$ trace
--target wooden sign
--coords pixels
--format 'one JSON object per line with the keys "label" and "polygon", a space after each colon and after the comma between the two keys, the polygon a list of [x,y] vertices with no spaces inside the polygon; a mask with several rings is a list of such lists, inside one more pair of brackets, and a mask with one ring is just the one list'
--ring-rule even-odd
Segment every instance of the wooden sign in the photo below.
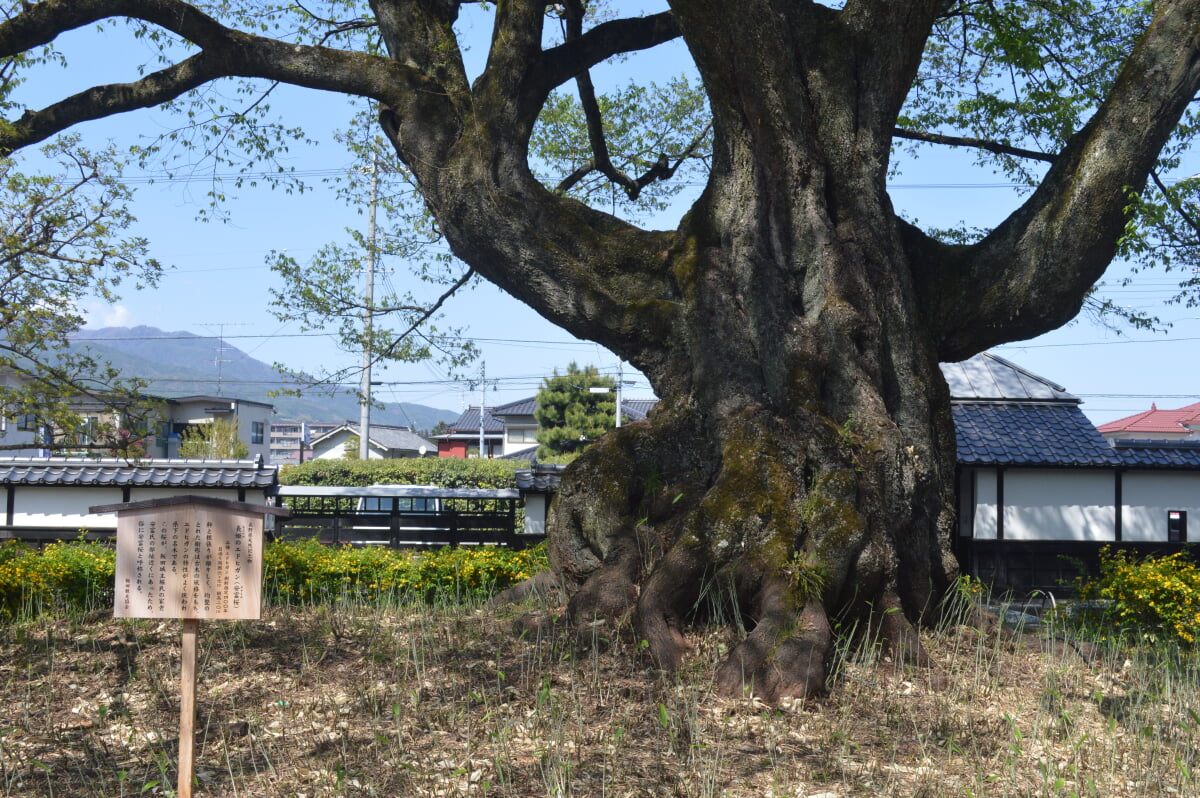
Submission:
{"label": "wooden sign", "polygon": [[180,731],[176,798],[191,798],[194,764],[196,641],[200,619],[257,619],[261,616],[263,520],[266,515],[287,516],[289,510],[201,496],[187,495],[153,500],[90,507],[90,513],[118,513],[114,610],[114,617],[182,619]]}
{"label": "wooden sign", "polygon": [[128,510],[118,516],[114,616],[137,618],[258,619],[261,615],[263,515],[198,504]]}

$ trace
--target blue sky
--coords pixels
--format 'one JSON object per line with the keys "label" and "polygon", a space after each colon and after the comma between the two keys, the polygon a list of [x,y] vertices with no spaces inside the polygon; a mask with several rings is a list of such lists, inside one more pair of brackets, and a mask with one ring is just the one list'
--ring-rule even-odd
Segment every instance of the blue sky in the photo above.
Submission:
{"label": "blue sky", "polygon": [[[208,224],[195,219],[210,184],[201,174],[190,180],[136,181],[138,232],[150,239],[154,257],[173,267],[154,291],[126,291],[119,305],[90,307],[91,327],[144,325],[214,337],[223,332],[228,342],[260,359],[306,370],[334,369],[358,363],[359,355],[339,351],[326,336],[302,335],[295,324],[281,324],[267,312],[268,294],[276,279],[263,261],[268,251],[282,249],[302,261],[326,242],[341,238],[343,227],[365,224],[355,211],[344,207],[323,187],[299,196],[259,189],[244,192],[227,206],[232,221]],[[1119,302],[1159,313],[1174,325],[1168,335],[1128,331],[1120,335],[1083,321],[1034,340],[997,348],[997,353],[1059,384],[1085,400],[1084,410],[1097,424],[1150,407],[1179,407],[1200,399],[1200,378],[1195,364],[1200,331],[1200,311],[1161,304],[1171,294],[1172,276],[1154,271],[1112,294]],[[536,392],[540,377],[573,361],[614,371],[617,358],[596,345],[576,340],[491,286],[483,285],[452,301],[447,320],[478,341],[488,380],[496,385],[486,396],[489,404],[515,400]],[[906,162],[890,187],[895,208],[924,226],[988,225],[1000,220],[1020,199],[1003,177],[972,168],[969,154],[947,154]],[[67,71],[38,77],[24,95],[30,104],[59,97],[94,81],[129,80],[144,46],[110,30],[99,47],[93,32],[74,34],[60,44],[71,60]],[[374,378],[385,383],[377,389],[380,401],[408,401],[454,410],[478,401],[479,392],[426,364],[392,366]],[[289,123],[302,124],[317,138],[328,139],[328,121],[344,116],[349,104],[344,97],[283,88],[273,104],[289,109]],[[78,127],[86,143],[99,147],[109,139],[126,146],[171,124],[161,112],[145,111]],[[676,47],[621,63],[596,79],[622,82],[631,74],[663,80],[685,69]],[[313,176],[351,166],[339,148],[319,147],[288,154],[297,169]],[[403,264],[390,263],[387,278],[401,286],[408,282]],[[684,202],[654,221],[656,227],[673,227]],[[650,396],[649,384],[634,373],[631,396]],[[485,47],[477,43],[467,57],[477,61]],[[1115,282],[1124,266],[1110,268],[1110,282]]]}

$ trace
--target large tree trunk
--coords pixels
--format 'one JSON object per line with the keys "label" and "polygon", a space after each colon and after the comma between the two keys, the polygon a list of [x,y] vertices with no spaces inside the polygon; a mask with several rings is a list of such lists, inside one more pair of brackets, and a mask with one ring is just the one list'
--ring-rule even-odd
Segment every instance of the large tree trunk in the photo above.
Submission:
{"label": "large tree trunk", "polygon": [[[545,0],[503,0],[495,5],[493,36],[483,72],[470,82],[455,33],[459,0],[370,0],[387,56],[282,40],[235,29],[180,0],[29,3],[0,23],[0,56],[15,56],[51,42],[61,33],[112,17],[128,17],[180,36],[199,52],[129,84],[100,85],[0,124],[0,156],[29,145],[79,122],[166,102],[219,77],[245,76],[370,97],[379,102],[381,127],[413,176],[453,251],[477,272],[574,334],[606,345],[647,374],[663,402],[651,419],[601,441],[569,470],[551,522],[551,557],[571,590],[574,618],[630,617],[663,664],[675,664],[687,647],[683,624],[716,596],[730,595],[752,628],[720,674],[724,689],[776,696],[813,692],[823,685],[834,613],[867,620],[899,659],[923,658],[913,628],[930,613],[956,573],[949,547],[954,442],[939,360],[960,359],[998,343],[1033,336],[1067,322],[1106,267],[1124,230],[1130,188],[1140,186],[1200,87],[1200,0],[1158,0],[1106,96],[1056,155],[1038,189],[984,239],[970,246],[944,246],[895,217],[885,188],[892,134],[936,19],[956,5],[948,0],[846,0],[828,5],[808,0],[670,0],[671,11],[613,20],[582,30],[580,2],[563,4],[574,19],[567,42],[547,48]],[[647,231],[548,190],[535,179],[528,162],[530,135],[551,91],[612,56],[655,46],[681,36],[704,81],[713,114],[713,169],[703,195],[675,232]]]}
{"label": "large tree trunk", "polygon": [[569,611],[578,621],[629,615],[662,664],[673,665],[688,646],[680,630],[703,602],[736,596],[738,612],[754,626],[720,674],[723,689],[739,693],[746,684],[767,697],[813,692],[825,683],[832,614],[847,613],[874,623],[897,658],[921,658],[913,626],[931,611],[957,571],[949,547],[954,449],[947,391],[929,337],[918,325],[902,247],[894,230],[875,228],[850,207],[799,215],[789,200],[813,194],[788,176],[770,174],[775,161],[748,147],[742,152],[762,166],[714,182],[710,195],[687,223],[687,250],[671,253],[687,321],[677,326],[663,370],[650,376],[664,400],[648,422],[627,426],[592,448],[568,470],[551,519],[551,560],[573,590]]}
{"label": "large tree trunk", "polygon": [[[769,698],[821,690],[831,650],[831,617],[841,613],[866,621],[898,659],[924,659],[913,628],[932,613],[957,570],[949,549],[954,449],[948,397],[931,334],[923,327],[903,242],[886,199],[887,132],[870,127],[891,111],[862,105],[888,93],[865,92],[847,75],[827,74],[815,80],[775,79],[765,67],[797,52],[822,60],[820,31],[797,43],[780,28],[733,34],[701,21],[683,30],[712,63],[698,58],[718,119],[714,172],[705,195],[685,222],[669,258],[682,309],[664,353],[648,359],[649,375],[664,401],[648,422],[628,427],[592,448],[568,470],[551,519],[551,559],[573,591],[569,613],[578,620],[628,615],[661,663],[673,665],[688,647],[681,629],[705,603],[734,596],[737,610],[753,627],[719,674],[722,689],[739,694],[745,686]],[[722,45],[749,34],[759,43],[754,53],[735,52]],[[816,117],[814,107],[843,109]],[[847,72],[863,65],[843,58]]]}

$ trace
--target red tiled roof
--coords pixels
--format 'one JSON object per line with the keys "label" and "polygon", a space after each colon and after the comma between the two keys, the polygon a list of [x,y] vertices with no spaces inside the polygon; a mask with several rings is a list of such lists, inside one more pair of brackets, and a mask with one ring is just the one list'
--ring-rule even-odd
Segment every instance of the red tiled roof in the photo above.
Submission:
{"label": "red tiled roof", "polygon": [[1173,410],[1160,410],[1153,403],[1150,410],[1101,425],[1098,429],[1103,434],[1126,432],[1150,435],[1167,433],[1176,434],[1189,432],[1188,425],[1200,425],[1200,402]]}

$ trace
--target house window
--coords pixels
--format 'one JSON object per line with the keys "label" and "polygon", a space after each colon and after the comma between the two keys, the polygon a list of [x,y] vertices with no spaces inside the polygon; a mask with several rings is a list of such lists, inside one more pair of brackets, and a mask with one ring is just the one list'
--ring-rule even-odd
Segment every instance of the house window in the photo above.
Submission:
{"label": "house window", "polygon": [[509,443],[526,443],[530,444],[537,443],[536,433],[537,435],[537,428],[511,428],[507,430],[507,439]]}
{"label": "house window", "polygon": [[18,417],[18,429],[22,431],[33,431],[38,429],[38,423],[36,415],[37,414],[28,413],[22,414]]}
{"label": "house window", "polygon": [[251,427],[251,443],[261,445],[264,441],[265,426],[264,422],[252,422]]}

